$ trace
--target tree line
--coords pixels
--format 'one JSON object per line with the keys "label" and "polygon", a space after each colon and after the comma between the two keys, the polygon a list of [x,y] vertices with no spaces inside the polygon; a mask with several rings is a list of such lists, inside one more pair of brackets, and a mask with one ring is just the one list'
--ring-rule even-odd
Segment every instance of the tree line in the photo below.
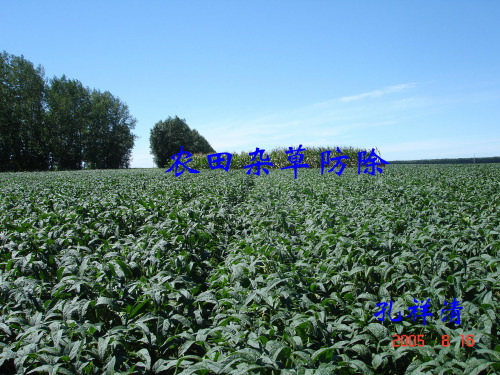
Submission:
{"label": "tree line", "polygon": [[47,80],[42,66],[36,67],[22,56],[18,57],[3,51],[0,55],[0,171],[69,170],[88,168],[96,169],[117,168],[128,168],[131,160],[131,152],[136,136],[130,132],[135,127],[136,119],[130,115],[127,105],[107,91],[103,92],[85,87],[78,80],[68,79],[65,75]]}
{"label": "tree line", "polygon": [[496,157],[489,157],[467,158],[440,159],[427,159],[417,160],[395,161],[391,161],[390,164],[471,164],[494,163],[500,163],[500,157],[498,156]]}

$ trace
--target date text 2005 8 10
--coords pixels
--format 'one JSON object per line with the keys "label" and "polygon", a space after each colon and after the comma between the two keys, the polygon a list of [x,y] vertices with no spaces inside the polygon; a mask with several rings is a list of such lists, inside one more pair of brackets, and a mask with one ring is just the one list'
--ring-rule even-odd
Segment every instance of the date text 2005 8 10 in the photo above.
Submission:
{"label": "date text 2005 8 10", "polygon": [[[403,347],[408,346],[412,347],[419,346],[425,346],[424,339],[424,335],[393,335],[393,347],[398,347],[402,346]],[[468,345],[466,346],[473,347],[474,345],[474,335],[469,335],[465,336],[460,334],[461,338],[461,346]],[[449,339],[449,335],[443,335],[441,345],[444,346],[450,346]],[[397,344],[400,343],[401,345]]]}

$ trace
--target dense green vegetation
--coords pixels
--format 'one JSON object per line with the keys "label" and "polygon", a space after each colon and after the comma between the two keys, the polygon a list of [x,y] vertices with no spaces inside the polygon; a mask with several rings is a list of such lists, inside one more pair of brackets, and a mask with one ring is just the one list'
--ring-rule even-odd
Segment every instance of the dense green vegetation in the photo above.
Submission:
{"label": "dense green vegetation", "polygon": [[[328,147],[301,147],[306,150],[299,153],[304,156],[301,164],[305,163],[310,168],[321,168],[322,160],[324,160],[325,173],[336,165],[336,160],[331,159],[347,156],[347,159],[337,159],[348,167],[358,167],[359,153],[365,151],[365,158],[368,158],[372,150],[366,150],[358,148],[344,146],[339,148],[342,153],[337,153],[337,147],[326,146]],[[267,169],[279,169],[293,165],[290,161],[289,157],[293,155],[289,151],[289,147],[296,151],[300,147],[296,145],[285,148],[279,148],[271,150],[265,150],[263,157],[267,160],[267,156],[269,156],[269,160],[274,165],[264,167]],[[231,153],[231,158],[230,169],[242,169],[246,166],[256,162],[252,160],[251,153],[255,153],[255,149],[249,152]],[[188,167],[196,170],[209,169],[208,159],[206,154],[199,153],[191,156],[192,161],[187,164]],[[175,162],[171,158],[164,166],[169,167]],[[223,155],[224,163],[220,163],[224,166],[228,156]],[[374,149],[376,154],[381,157],[378,149]],[[181,161],[186,161],[185,155]],[[376,163],[380,163],[379,159]]]}
{"label": "dense green vegetation", "polygon": [[88,168],[125,168],[129,166],[135,137],[131,132],[137,121],[130,115],[127,105],[107,91],[103,92],[86,88],[77,80],[67,79],[64,75],[60,78],[55,77],[46,81],[42,66],[35,68],[31,62],[21,57],[7,54],[4,50],[0,55],[0,171],[66,170]]}
{"label": "dense green vegetation", "polygon": [[[160,374],[477,374],[500,373],[500,169],[498,164],[457,166],[388,166],[381,175],[358,175],[356,168],[346,169],[341,177],[314,169],[302,169],[296,181],[290,171],[272,170],[268,176],[246,175],[244,170],[209,171],[177,177],[161,170],[86,171],[0,174],[0,373],[100,374],[107,373]],[[440,311],[455,298],[461,302],[461,325],[441,321]],[[380,321],[374,316],[380,309],[377,303],[394,301],[392,312],[404,314],[402,322]],[[407,315],[415,300],[430,300],[431,317],[414,321]],[[394,335],[423,335],[425,346],[393,348]],[[461,346],[461,335],[474,335],[474,347]],[[442,335],[449,335],[451,346],[442,346]]]}
{"label": "dense green vegetation", "polygon": [[177,115],[175,118],[169,117],[166,120],[157,122],[150,132],[150,149],[157,167],[161,168],[170,163],[173,155],[179,153],[182,146],[184,152],[197,153],[205,155],[209,153],[215,153],[215,151],[204,137],[195,129],[190,129],[185,119],[180,119]]}

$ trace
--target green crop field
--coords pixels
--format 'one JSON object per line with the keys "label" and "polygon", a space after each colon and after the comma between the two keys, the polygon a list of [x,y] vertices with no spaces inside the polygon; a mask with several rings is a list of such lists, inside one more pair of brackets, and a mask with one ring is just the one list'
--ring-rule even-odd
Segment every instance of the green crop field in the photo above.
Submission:
{"label": "green crop field", "polygon": [[[0,174],[0,374],[106,374],[500,374],[500,165],[387,166],[381,175],[357,174],[357,168],[346,169],[341,177],[315,169],[299,169],[296,181],[291,170],[271,170],[269,175],[250,176],[241,170],[207,170],[178,177],[158,169]],[[441,314],[455,298],[460,304],[460,325],[450,314]],[[412,308],[425,301],[432,316],[411,315]],[[392,312],[380,320],[381,303],[392,303]],[[401,311],[402,321],[394,321]]]}

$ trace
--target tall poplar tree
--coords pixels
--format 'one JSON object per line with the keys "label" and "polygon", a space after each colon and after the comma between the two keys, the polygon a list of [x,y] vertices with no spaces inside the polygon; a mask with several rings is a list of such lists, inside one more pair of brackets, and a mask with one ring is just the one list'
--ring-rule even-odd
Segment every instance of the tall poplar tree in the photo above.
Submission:
{"label": "tall poplar tree", "polygon": [[47,90],[47,97],[48,111],[46,119],[46,124],[51,137],[51,167],[61,169],[82,169],[84,160],[84,140],[87,135],[90,121],[91,102],[89,89],[84,87],[78,80],[68,80],[64,75],[60,78],[53,78],[50,82],[50,86]]}
{"label": "tall poplar tree", "polygon": [[136,136],[130,132],[135,126],[137,120],[130,115],[127,105],[107,91],[103,93],[95,90],[91,92],[77,80],[67,79],[64,75],[60,78],[55,77],[46,84],[42,66],[35,69],[32,63],[21,57],[7,54],[4,50],[0,55],[0,171],[63,169],[80,169],[84,167],[99,168],[125,168],[129,167],[132,150]]}
{"label": "tall poplar tree", "polygon": [[91,94],[91,104],[90,121],[84,143],[84,159],[87,166],[100,169],[111,168],[128,168],[130,163],[131,150],[134,144],[135,136],[130,131],[135,128],[136,119],[130,115],[127,105],[121,102],[119,98],[115,98],[112,94],[107,91],[103,93],[95,89]]}
{"label": "tall poplar tree", "polygon": [[41,66],[34,68],[33,64],[24,58],[11,55],[3,52],[0,56],[0,170],[43,170],[48,168],[49,158],[49,142],[47,130],[44,125],[45,105],[44,93],[45,89],[44,71]]}

